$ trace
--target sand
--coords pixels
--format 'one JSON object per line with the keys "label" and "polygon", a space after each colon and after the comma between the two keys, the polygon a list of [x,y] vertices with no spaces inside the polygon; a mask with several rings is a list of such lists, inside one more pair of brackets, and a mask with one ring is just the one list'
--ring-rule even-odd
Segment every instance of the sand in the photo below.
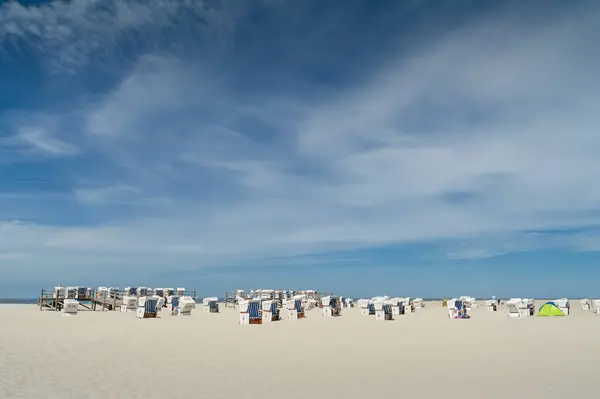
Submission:
{"label": "sand", "polygon": [[236,396],[246,399],[271,397],[300,398],[380,398],[384,397],[455,398],[597,398],[597,371],[593,368],[600,356],[600,316],[580,309],[578,302],[572,302],[572,315],[558,318],[527,317],[509,320],[507,308],[502,307],[499,312],[489,312],[482,308],[474,309],[471,320],[450,320],[440,303],[429,303],[414,314],[399,316],[393,321],[377,322],[371,316],[361,316],[358,308],[345,309],[339,318],[322,317],[319,309],[308,311],[306,319],[293,322],[287,320],[267,325],[239,325],[236,311],[221,307],[221,314],[206,314],[199,306],[190,317],[173,317],[164,313],[160,319],[136,319],[134,313],[104,312],[81,312],[75,317],[61,317],[58,312],[41,312],[34,305],[0,306],[1,333],[0,338],[0,398],[120,398],[232,398]]}

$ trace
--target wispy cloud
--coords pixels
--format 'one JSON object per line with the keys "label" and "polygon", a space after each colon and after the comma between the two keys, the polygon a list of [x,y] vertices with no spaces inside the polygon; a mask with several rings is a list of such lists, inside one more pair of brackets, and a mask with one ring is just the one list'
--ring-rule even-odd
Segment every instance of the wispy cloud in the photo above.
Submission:
{"label": "wispy cloud", "polygon": [[31,149],[50,155],[58,156],[65,155],[75,155],[78,151],[77,146],[71,144],[49,135],[41,128],[22,128],[18,134],[17,138],[30,146]]}
{"label": "wispy cloud", "polygon": [[27,255],[26,254],[18,253],[0,253],[0,262],[5,261],[9,261],[19,259],[26,258]]}
{"label": "wispy cloud", "polygon": [[[219,35],[227,33],[226,28],[236,14],[226,8],[219,10],[212,7],[212,2],[204,2],[169,0],[146,1],[82,0],[65,1],[59,0],[39,3],[34,5],[26,5],[14,0],[10,0],[0,5],[0,44],[14,48],[20,51],[34,51],[43,56],[49,66],[61,71],[77,72],[83,67],[93,63],[103,62],[110,65],[117,59],[128,59],[132,47],[140,52],[151,52],[158,48],[174,50],[183,44],[181,35],[174,38],[174,30],[181,29],[179,23],[183,21],[193,27],[194,33],[211,32],[217,41],[222,39]],[[193,33],[186,42],[193,43]],[[126,49],[115,44],[125,44]]]}
{"label": "wispy cloud", "polygon": [[141,193],[135,187],[124,185],[116,185],[112,186],[96,188],[82,188],[76,189],[74,193],[76,200],[88,204],[104,204],[108,202],[126,202],[131,201],[132,197],[137,197]]}
{"label": "wispy cloud", "polygon": [[[22,251],[59,262],[103,262],[108,254],[129,265],[161,265],[168,259],[182,265],[217,264],[244,259],[301,256],[314,253],[420,241],[441,241],[448,258],[473,258],[550,246],[582,249],[573,237],[539,237],[525,245],[518,239],[524,232],[550,228],[600,226],[600,188],[596,183],[600,170],[600,148],[597,71],[600,64],[594,40],[599,11],[594,7],[550,15],[551,24],[526,14],[500,14],[478,21],[465,23],[463,29],[432,34],[429,42],[400,47],[378,66],[371,65],[353,81],[333,88],[315,85],[314,92],[292,91],[271,81],[247,82],[218,62],[209,66],[198,53],[185,57],[161,51],[146,51],[127,75],[102,96],[79,106],[79,129],[68,136],[100,164],[95,169],[86,164],[85,172],[107,184],[69,187],[82,207],[106,203],[137,201],[139,197],[168,198],[170,207],[138,209],[110,216],[106,223],[75,227],[35,224],[11,225],[0,230],[0,251]],[[111,43],[117,32],[174,27],[179,7],[192,7],[192,2],[147,4],[148,12],[131,13],[129,2],[109,12],[82,2],[56,4],[17,18],[24,9],[14,3],[2,9],[14,25],[1,24],[5,41],[10,33],[30,37],[36,30],[23,22],[35,12],[56,14],[65,6],[66,22],[51,21],[58,33],[43,49],[58,48],[61,62],[70,65],[87,62],[93,51]],[[69,153],[67,144],[31,134],[29,144],[53,154]],[[89,45],[78,38],[91,34],[94,26],[117,15]],[[207,14],[221,21],[231,18],[215,10]],[[153,22],[163,6],[168,11]],[[125,27],[110,33],[117,23]]]}

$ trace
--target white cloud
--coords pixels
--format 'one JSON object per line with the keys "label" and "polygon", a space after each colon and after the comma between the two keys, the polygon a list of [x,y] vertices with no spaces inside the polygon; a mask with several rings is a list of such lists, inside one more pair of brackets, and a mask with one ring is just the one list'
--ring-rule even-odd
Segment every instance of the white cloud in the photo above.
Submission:
{"label": "white cloud", "polygon": [[[456,248],[447,247],[447,257],[472,258],[547,247],[594,248],[595,237],[576,235],[520,240],[522,230],[600,225],[600,187],[596,184],[600,171],[599,100],[594,35],[589,35],[600,15],[596,10],[562,16],[550,24],[510,20],[488,20],[450,34],[394,59],[382,69],[334,96],[311,102],[256,93],[252,108],[238,100],[227,86],[212,80],[191,62],[148,56],[106,98],[83,111],[87,143],[124,169],[110,175],[119,185],[75,191],[76,198],[91,206],[134,194],[171,199],[168,209],[143,209],[128,217],[116,216],[106,224],[84,227],[11,225],[0,228],[0,251],[25,252],[59,262],[106,262],[109,255],[128,265],[164,265],[165,258],[184,267],[262,257],[303,255],[323,251],[432,240],[456,240]],[[251,128],[244,118],[250,118],[263,124]],[[269,128],[276,133],[264,140]]]}
{"label": "white cloud", "polygon": [[140,192],[135,187],[124,185],[116,185],[112,186],[95,188],[82,188],[76,189],[74,193],[76,200],[88,204],[104,204],[108,202],[127,202],[132,200],[132,197],[138,197]]}
{"label": "white cloud", "polygon": [[228,34],[228,28],[237,15],[245,9],[242,5],[230,6],[225,0],[221,12],[215,12],[208,2],[185,0],[156,0],[152,1],[124,0],[75,0],[69,1],[55,0],[34,5],[26,5],[14,0],[10,0],[0,5],[0,45],[4,44],[11,45],[19,49],[33,50],[43,55],[50,66],[61,71],[76,72],[91,63],[97,64],[101,60],[107,63],[116,62],[115,56],[126,57],[127,53],[114,54],[117,49],[116,43],[125,43],[144,51],[151,51],[157,48],[168,49],[181,45],[181,37],[173,38],[172,31],[178,28],[178,18],[184,16],[188,22],[192,22],[196,33],[210,30],[214,40],[219,44]]}
{"label": "white cloud", "polygon": [[61,140],[55,137],[50,136],[43,128],[22,128],[16,137],[26,144],[32,149],[48,155],[56,156],[73,155],[78,152],[78,148],[74,145]]}
{"label": "white cloud", "polygon": [[5,261],[9,261],[21,259],[26,257],[26,254],[18,253],[0,253],[0,262]]}

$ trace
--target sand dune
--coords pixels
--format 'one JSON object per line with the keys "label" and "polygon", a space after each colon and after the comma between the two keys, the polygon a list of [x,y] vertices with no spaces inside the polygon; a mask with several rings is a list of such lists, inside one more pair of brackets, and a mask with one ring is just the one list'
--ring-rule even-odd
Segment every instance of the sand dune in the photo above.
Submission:
{"label": "sand dune", "polygon": [[574,301],[572,315],[565,317],[508,319],[506,307],[497,312],[475,309],[471,320],[449,320],[440,303],[428,303],[426,308],[389,322],[375,322],[372,317],[361,316],[357,308],[345,309],[340,318],[323,318],[318,309],[307,312],[307,319],[293,322],[287,320],[261,326],[237,324],[237,313],[224,307],[221,314],[207,314],[198,309],[189,317],[172,317],[164,313],[160,319],[136,319],[134,313],[104,312],[81,312],[75,317],[62,317],[56,312],[40,312],[36,306],[1,306],[2,333],[0,337],[0,398],[159,398],[231,398],[237,395],[246,399],[270,397],[301,398],[370,398],[389,397],[452,398],[598,398],[594,365],[600,357],[600,317],[578,308]]}

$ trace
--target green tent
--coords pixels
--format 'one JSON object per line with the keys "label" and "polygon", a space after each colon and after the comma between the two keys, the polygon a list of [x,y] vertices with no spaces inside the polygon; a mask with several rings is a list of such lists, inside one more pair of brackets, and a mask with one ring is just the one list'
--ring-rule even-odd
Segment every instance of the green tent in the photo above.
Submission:
{"label": "green tent", "polygon": [[543,305],[539,308],[538,316],[565,316],[564,312],[553,302],[548,302]]}

